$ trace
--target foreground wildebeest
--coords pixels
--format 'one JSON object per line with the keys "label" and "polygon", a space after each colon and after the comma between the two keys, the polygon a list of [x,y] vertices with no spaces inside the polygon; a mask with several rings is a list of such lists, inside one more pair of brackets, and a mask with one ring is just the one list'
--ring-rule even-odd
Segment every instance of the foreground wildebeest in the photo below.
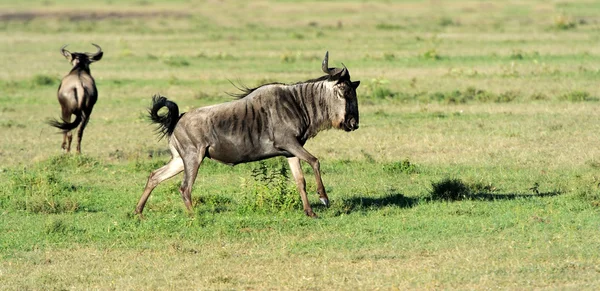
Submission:
{"label": "foreground wildebeest", "polygon": [[[352,82],[347,68],[329,68],[327,52],[321,66],[326,75],[316,79],[289,85],[278,83],[267,84],[251,89],[244,89],[244,93],[239,95],[237,100],[222,104],[198,108],[180,116],[177,104],[161,96],[153,96],[153,106],[149,109],[151,120],[159,125],[159,132],[169,137],[169,146],[172,156],[168,164],[154,171],[150,175],[135,212],[141,214],[151,192],[159,183],[185,170],[180,192],[188,211],[192,210],[191,190],[200,164],[205,157],[230,165],[260,160],[276,156],[286,156],[300,193],[306,215],[316,217],[308,201],[305,188],[305,181],[300,164],[300,160],[307,162],[313,169],[321,202],[328,206],[329,201],[322,182],[319,161],[303,147],[306,141],[323,129],[336,128],[351,132],[359,127],[359,116],[356,91],[360,81]],[[163,115],[158,115],[159,110],[165,106],[169,111]]]}
{"label": "foreground wildebeest", "polygon": [[[89,65],[92,63],[101,59],[103,55],[101,47],[95,44],[91,44],[97,48],[97,52],[93,54],[89,53],[72,53],[65,49],[66,45],[61,48],[61,53],[73,66],[71,70],[62,80],[57,93],[58,100],[61,106],[62,112],[61,121],[53,120],[48,121],[49,124],[62,130],[63,136],[62,149],[67,152],[70,152],[72,137],[71,131],[79,126],[76,152],[80,154],[81,148],[81,142],[84,130],[89,120],[93,107],[97,100],[98,94],[94,79],[91,75]],[[75,115],[75,120],[71,122],[71,115]]]}

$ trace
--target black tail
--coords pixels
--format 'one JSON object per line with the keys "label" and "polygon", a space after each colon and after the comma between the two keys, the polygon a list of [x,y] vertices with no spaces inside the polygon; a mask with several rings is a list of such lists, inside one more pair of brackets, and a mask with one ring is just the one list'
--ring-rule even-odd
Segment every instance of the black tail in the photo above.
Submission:
{"label": "black tail", "polygon": [[66,120],[59,121],[55,119],[51,119],[47,121],[47,125],[48,124],[64,131],[69,131],[74,129],[78,127],[82,120],[82,112],[78,110],[77,111],[73,113],[76,117],[74,121],[70,123],[65,121]]}
{"label": "black tail", "polygon": [[[176,103],[170,101],[165,97],[158,95],[154,95],[152,99],[152,106],[148,110],[150,117],[151,121],[159,125],[156,130],[160,138],[162,138],[166,136],[169,137],[172,135],[180,117],[179,113],[179,109]],[[166,114],[161,115],[157,114],[162,107],[167,107],[168,111]]]}

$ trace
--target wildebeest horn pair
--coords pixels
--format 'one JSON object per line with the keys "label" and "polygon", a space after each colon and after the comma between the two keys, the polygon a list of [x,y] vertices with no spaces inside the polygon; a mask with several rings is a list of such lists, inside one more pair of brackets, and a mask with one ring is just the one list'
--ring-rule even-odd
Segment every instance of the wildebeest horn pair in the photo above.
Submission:
{"label": "wildebeest horn pair", "polygon": [[333,77],[336,76],[343,76],[347,73],[347,69],[344,65],[344,68],[329,68],[328,63],[328,51],[327,51],[323,60],[322,65],[322,70],[327,74]]}
{"label": "wildebeest horn pair", "polygon": [[[95,53],[83,53],[85,54],[91,59],[97,58],[98,56],[103,54],[103,52],[100,46],[96,44],[93,43],[91,44],[97,48],[97,52]],[[65,44],[65,45],[61,47],[61,53],[66,57],[71,54],[68,50],[65,49],[68,45],[69,44]]]}

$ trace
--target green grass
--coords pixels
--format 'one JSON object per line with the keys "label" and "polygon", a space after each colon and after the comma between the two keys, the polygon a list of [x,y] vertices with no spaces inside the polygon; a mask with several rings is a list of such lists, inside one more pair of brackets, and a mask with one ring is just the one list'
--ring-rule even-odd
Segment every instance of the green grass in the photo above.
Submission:
{"label": "green grass", "polygon": [[[3,289],[341,289],[598,289],[600,282],[600,217],[600,145],[598,16],[600,5],[590,2],[507,1],[501,2],[443,1],[434,5],[424,1],[338,2],[291,1],[199,3],[184,1],[97,1],[73,10],[81,1],[29,1],[27,6],[19,2],[0,0],[0,59],[7,65],[0,73],[0,280]],[[181,175],[158,185],[146,206],[144,220],[132,214],[150,172],[169,160],[166,141],[157,139],[145,115],[153,94],[160,93],[178,102],[181,111],[231,100],[226,92],[237,92],[230,82],[252,86],[270,82],[296,82],[321,76],[320,62],[328,49],[331,67],[345,63],[359,86],[360,130],[351,133],[329,130],[309,141],[305,147],[320,160],[324,183],[332,204],[328,209],[319,203],[312,169],[303,163],[310,203],[321,219],[306,218],[283,158],[231,167],[205,159],[192,192],[194,212],[188,215],[178,192]],[[60,154],[61,135],[43,122],[60,114],[55,89],[70,67],[58,50],[66,43],[71,51],[96,51],[90,43],[102,45],[104,58],[90,67],[100,95],[85,134],[81,156]]]}

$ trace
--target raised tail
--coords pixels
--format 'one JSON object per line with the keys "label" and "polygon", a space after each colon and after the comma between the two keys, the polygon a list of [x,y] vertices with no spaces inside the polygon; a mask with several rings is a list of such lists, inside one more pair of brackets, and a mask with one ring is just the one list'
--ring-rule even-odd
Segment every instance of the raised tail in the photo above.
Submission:
{"label": "raised tail", "polygon": [[47,123],[48,124],[64,131],[69,131],[74,129],[78,127],[82,120],[82,112],[78,110],[73,113],[76,117],[74,121],[72,122],[68,122],[64,120],[60,121],[53,119],[48,120]]}
{"label": "raised tail", "polygon": [[[158,126],[156,130],[160,138],[162,138],[166,136],[169,137],[172,135],[178,122],[180,117],[179,113],[179,109],[176,103],[169,101],[166,97],[158,95],[154,95],[152,99],[152,106],[148,110],[150,118],[152,122],[158,124]],[[168,110],[165,114],[161,115],[158,114],[159,110],[164,107],[167,107]]]}

